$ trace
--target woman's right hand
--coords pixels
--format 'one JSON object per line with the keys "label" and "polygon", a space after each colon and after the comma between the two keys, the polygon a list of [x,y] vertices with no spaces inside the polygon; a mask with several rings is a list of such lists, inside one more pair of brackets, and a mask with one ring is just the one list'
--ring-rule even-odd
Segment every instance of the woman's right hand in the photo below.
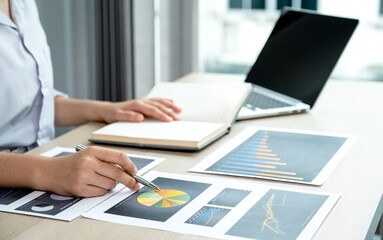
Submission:
{"label": "woman's right hand", "polygon": [[[40,181],[42,190],[49,191],[63,195],[73,195],[79,197],[90,197],[103,195],[115,187],[117,182],[122,183],[134,191],[140,190],[139,184],[132,176],[137,173],[137,169],[133,163],[125,153],[110,149],[98,147],[88,147],[82,151],[69,155],[47,159],[43,167]],[[111,164],[119,164],[126,172],[117,167]]]}

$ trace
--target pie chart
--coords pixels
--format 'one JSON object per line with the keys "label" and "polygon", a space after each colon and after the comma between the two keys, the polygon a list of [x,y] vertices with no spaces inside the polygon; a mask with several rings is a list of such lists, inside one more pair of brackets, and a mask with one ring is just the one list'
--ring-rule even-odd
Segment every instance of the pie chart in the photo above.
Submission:
{"label": "pie chart", "polygon": [[146,192],[141,194],[137,197],[137,201],[141,204],[148,207],[165,208],[174,207],[185,204],[186,203],[190,200],[190,196],[186,193],[178,190],[166,189],[162,189],[160,190],[154,190]]}
{"label": "pie chart", "polygon": [[38,212],[43,212],[52,210],[54,207],[53,205],[47,204],[38,204],[31,207],[32,212],[33,211]]}

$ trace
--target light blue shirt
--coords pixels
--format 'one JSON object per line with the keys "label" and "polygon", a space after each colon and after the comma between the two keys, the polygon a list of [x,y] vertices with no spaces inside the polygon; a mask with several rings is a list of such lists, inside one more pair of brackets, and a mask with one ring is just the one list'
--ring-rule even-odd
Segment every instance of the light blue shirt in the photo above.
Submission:
{"label": "light blue shirt", "polygon": [[30,149],[38,145],[44,144],[54,138],[54,97],[60,93],[54,90],[53,85],[53,76],[50,52],[46,37],[40,22],[36,5],[33,0],[10,0],[13,23],[4,13],[0,12],[0,126],[0,150],[15,147],[27,147]]}

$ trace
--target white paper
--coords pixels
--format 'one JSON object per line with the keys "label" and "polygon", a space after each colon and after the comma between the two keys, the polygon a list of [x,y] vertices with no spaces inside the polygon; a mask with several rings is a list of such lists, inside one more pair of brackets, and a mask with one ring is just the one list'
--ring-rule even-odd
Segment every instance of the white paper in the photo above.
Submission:
{"label": "white paper", "polygon": [[[4,211],[23,214],[43,217],[56,219],[70,221],[81,215],[84,212],[95,206],[124,188],[124,185],[118,183],[115,188],[103,196],[88,198],[78,198],[59,195],[42,191],[37,191],[26,189],[10,189],[0,188],[0,211]],[[140,175],[162,162],[165,159],[127,154],[131,159],[139,163],[140,167],[137,173]],[[42,154],[43,156],[52,157],[62,154],[70,154],[75,152],[75,150],[71,148],[56,147]],[[143,162],[139,162],[140,159]]]}
{"label": "white paper", "polygon": [[[133,122],[115,122],[95,131],[93,139],[99,139],[98,135],[102,135],[101,140],[122,141],[124,137],[133,138],[136,143],[143,141],[148,141],[145,139],[153,139],[171,141],[199,141],[214,133],[225,125],[224,123],[201,122],[181,121],[164,122],[157,120],[147,120],[144,122],[137,123]],[[111,139],[105,138],[105,136],[113,136]]]}
{"label": "white paper", "polygon": [[[329,133],[298,130],[270,128],[256,127],[247,127],[225,144],[209,155],[188,171],[194,172],[211,173],[215,174],[241,176],[267,179],[317,185],[322,185],[349,150],[356,139],[356,136],[333,134]],[[277,151],[272,150],[273,146],[268,146],[269,138],[264,141],[259,140],[258,146],[263,145],[264,149],[252,145],[244,146],[248,143],[256,142],[256,140],[251,140],[252,137],[265,132],[272,133],[276,136],[283,133],[283,141],[274,136],[274,147]],[[250,158],[253,160],[248,160],[249,164],[245,164],[236,156],[242,157],[241,152],[251,151],[245,158]],[[278,158],[278,154],[283,156],[291,162],[287,162],[282,158]],[[267,154],[261,160],[257,154]],[[269,152],[259,152],[267,150]],[[243,168],[238,165],[243,164]],[[284,170],[290,166],[289,170]]]}
{"label": "white paper", "polygon": [[148,95],[148,97],[162,97],[174,100],[178,106],[182,107],[182,112],[178,114],[181,120],[203,122],[221,122],[227,125],[231,123],[238,108],[242,98],[244,97],[244,93],[250,91],[251,87],[244,82],[228,83],[212,83],[206,82],[200,83],[170,82],[162,82],[155,85]]}
{"label": "white paper", "polygon": [[[339,198],[340,194],[296,190],[275,187],[232,180],[226,180],[196,176],[173,174],[152,171],[145,176],[148,180],[152,181],[162,189],[167,188],[167,184],[180,187],[171,191],[184,191],[191,199],[174,207],[159,207],[158,203],[165,204],[163,200],[155,203],[150,198],[146,198],[145,194],[153,194],[151,189],[142,189],[137,194],[128,189],[124,189],[98,206],[82,215],[86,217],[110,222],[164,230],[187,234],[197,235],[222,239],[274,239],[280,234],[284,234],[287,239],[311,239]],[[267,203],[265,208],[263,202]],[[164,198],[168,200],[172,197]],[[303,200],[305,204],[301,204]]]}

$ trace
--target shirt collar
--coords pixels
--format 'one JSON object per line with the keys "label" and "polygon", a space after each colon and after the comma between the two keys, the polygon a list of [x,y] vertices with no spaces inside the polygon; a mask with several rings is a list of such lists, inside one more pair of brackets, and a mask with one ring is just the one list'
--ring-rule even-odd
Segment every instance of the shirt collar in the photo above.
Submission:
{"label": "shirt collar", "polygon": [[13,28],[22,28],[24,24],[24,0],[11,0],[10,3],[11,12],[14,22],[7,16],[4,13],[0,12],[0,24],[6,25]]}
{"label": "shirt collar", "polygon": [[7,16],[2,12],[0,12],[0,24],[1,24],[15,28],[16,28],[15,22],[14,24],[11,20],[10,20],[8,16]]}
{"label": "shirt collar", "polygon": [[24,25],[24,0],[10,0],[12,16],[15,23],[19,29],[23,29]]}

